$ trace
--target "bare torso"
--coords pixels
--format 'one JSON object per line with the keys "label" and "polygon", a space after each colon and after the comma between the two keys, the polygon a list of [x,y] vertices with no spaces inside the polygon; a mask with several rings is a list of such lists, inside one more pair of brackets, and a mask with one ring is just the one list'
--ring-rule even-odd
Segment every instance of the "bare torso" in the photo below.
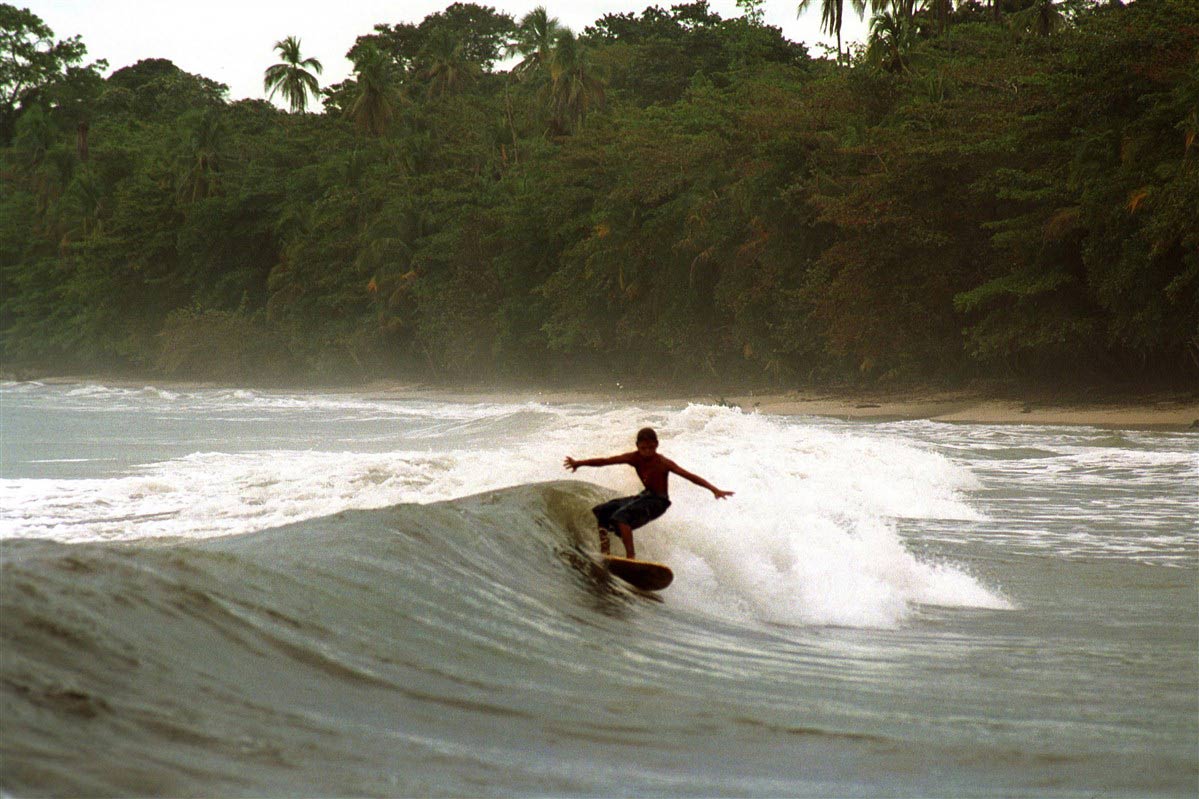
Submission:
{"label": "bare torso", "polygon": [[633,466],[645,487],[654,493],[664,496],[668,496],[668,477],[670,472],[675,465],[672,461],[656,453],[647,456],[635,451],[625,455],[626,462]]}

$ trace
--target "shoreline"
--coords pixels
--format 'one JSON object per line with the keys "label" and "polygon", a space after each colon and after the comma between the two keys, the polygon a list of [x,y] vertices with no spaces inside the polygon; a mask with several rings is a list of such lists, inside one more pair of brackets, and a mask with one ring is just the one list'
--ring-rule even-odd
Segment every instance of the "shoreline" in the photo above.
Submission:
{"label": "shoreline", "polygon": [[837,417],[848,420],[887,421],[920,419],[948,423],[1051,426],[1089,426],[1113,429],[1137,429],[1180,432],[1199,429],[1199,401],[1161,396],[1136,400],[1075,402],[1059,401],[1019,401],[963,392],[903,398],[882,397],[871,400],[848,402],[806,397],[764,401],[758,409],[763,412]]}
{"label": "shoreline", "polygon": [[448,402],[633,403],[718,404],[766,414],[836,418],[847,421],[875,422],[925,420],[948,423],[1089,426],[1114,429],[1135,429],[1180,432],[1199,429],[1199,391],[1150,392],[1139,396],[1112,393],[1018,399],[973,389],[841,390],[806,389],[740,393],[666,389],[653,392],[642,388],[598,387],[561,388],[469,387],[454,388],[426,383],[378,380],[357,385],[327,386],[245,386],[207,381],[82,375],[45,377],[24,381],[53,385],[93,385],[137,389],[151,387],[171,391],[226,388],[265,391],[353,394],[386,399],[419,399]]}

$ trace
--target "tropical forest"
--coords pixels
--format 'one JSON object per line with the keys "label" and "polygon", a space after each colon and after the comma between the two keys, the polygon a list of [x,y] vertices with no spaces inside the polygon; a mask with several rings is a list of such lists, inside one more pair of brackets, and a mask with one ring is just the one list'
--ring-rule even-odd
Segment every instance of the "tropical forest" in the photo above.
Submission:
{"label": "tropical forest", "polygon": [[[81,37],[60,37],[30,10],[0,3],[0,361],[6,374],[151,374],[182,379],[330,383],[390,378],[451,383],[628,381],[763,386],[1053,381],[1199,385],[1199,4],[1192,0],[814,0],[833,45],[814,53],[765,23],[761,0],[742,0],[728,19],[699,1],[603,16],[579,31],[561,25],[548,6],[519,17],[460,1],[417,22],[380,21],[347,52],[355,70],[344,82],[324,82],[320,62],[304,53],[304,19],[285,20],[262,52],[264,99],[230,100],[226,86],[155,56],[125,66],[90,60]],[[868,21],[865,43],[841,41],[846,14]]]}

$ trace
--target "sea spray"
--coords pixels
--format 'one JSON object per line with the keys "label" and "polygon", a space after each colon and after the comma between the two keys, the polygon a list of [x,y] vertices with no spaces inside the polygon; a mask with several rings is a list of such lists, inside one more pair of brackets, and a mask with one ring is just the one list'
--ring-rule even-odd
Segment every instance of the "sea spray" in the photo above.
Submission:
{"label": "sea spray", "polygon": [[900,623],[917,604],[932,601],[943,605],[999,609],[1011,607],[1007,600],[955,567],[923,563],[909,550],[896,531],[895,517],[978,519],[979,514],[960,499],[960,492],[974,483],[971,475],[942,456],[895,440],[814,429],[801,423],[709,406],[690,406],[668,422],[662,451],[722,486],[736,489],[735,499],[714,504],[709,495],[675,478],[675,505],[660,524],[660,532],[643,535],[645,555],[675,564],[679,587],[671,598],[698,609],[779,623],[890,627]]}

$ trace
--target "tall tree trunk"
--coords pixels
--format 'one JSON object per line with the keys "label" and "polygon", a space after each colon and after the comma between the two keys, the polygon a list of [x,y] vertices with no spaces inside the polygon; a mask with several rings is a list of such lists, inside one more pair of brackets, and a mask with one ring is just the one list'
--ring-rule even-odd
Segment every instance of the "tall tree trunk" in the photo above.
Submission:
{"label": "tall tree trunk", "polygon": [[518,162],[518,137],[514,122],[511,98],[509,88],[510,88],[506,83],[505,88],[505,114],[512,140],[511,157],[514,164]]}
{"label": "tall tree trunk", "polygon": [[88,147],[89,124],[85,121],[80,121],[77,127],[77,154],[81,163],[87,163],[89,154]]}

